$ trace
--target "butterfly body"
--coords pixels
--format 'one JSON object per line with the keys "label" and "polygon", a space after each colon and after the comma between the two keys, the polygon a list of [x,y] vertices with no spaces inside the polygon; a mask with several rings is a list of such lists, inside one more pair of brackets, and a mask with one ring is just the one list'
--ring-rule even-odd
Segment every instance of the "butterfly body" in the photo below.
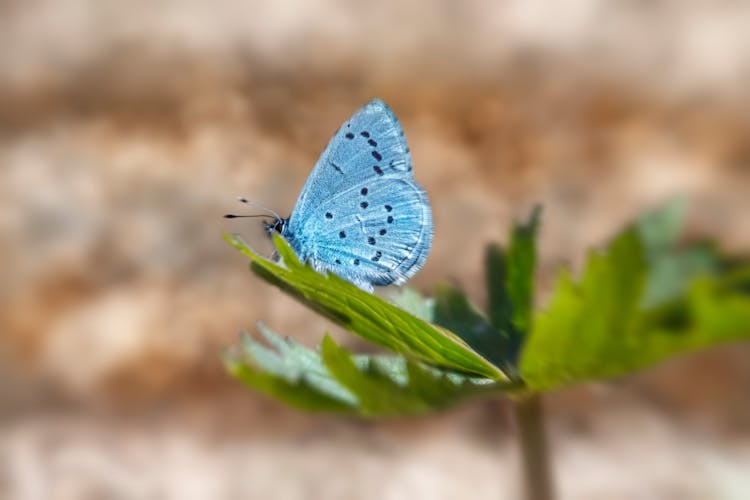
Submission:
{"label": "butterfly body", "polygon": [[277,219],[274,224],[266,224],[268,231],[278,231],[286,239],[301,261],[309,263],[318,272],[332,272],[365,290],[372,291],[372,287],[403,283],[423,266],[431,245],[433,228],[430,205],[424,191],[413,179],[409,150],[399,123],[386,104],[376,99],[362,107],[337,131],[318,161],[303,188],[289,219]]}

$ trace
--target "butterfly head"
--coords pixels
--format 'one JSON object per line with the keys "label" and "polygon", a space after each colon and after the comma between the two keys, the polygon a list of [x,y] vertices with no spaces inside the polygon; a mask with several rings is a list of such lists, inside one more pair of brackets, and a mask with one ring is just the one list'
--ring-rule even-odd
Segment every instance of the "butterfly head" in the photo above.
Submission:
{"label": "butterfly head", "polygon": [[263,210],[268,212],[273,215],[262,214],[246,215],[227,214],[224,217],[229,219],[244,217],[265,217],[273,220],[273,222],[263,222],[264,228],[270,237],[275,231],[282,235],[289,222],[289,218],[283,218],[276,212],[254,202],[249,201],[245,198],[241,197],[237,200],[243,203]]}
{"label": "butterfly head", "polygon": [[289,219],[285,218],[278,217],[271,223],[267,222],[263,222],[264,227],[267,232],[270,236],[275,232],[282,234],[288,223]]}

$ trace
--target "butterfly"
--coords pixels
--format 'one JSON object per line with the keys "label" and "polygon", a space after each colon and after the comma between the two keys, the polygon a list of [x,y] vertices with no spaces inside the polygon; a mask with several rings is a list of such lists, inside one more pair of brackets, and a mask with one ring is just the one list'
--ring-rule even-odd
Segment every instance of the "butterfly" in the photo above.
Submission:
{"label": "butterfly", "polygon": [[[319,273],[331,272],[372,293],[373,287],[404,283],[422,267],[429,252],[433,234],[431,209],[425,191],[414,181],[409,150],[401,126],[390,108],[382,100],[374,99],[355,112],[336,132],[312,170],[289,217],[284,218],[275,213],[273,223],[263,223],[269,233],[278,232],[284,237],[300,260],[309,264]],[[246,203],[259,206],[240,198]]]}

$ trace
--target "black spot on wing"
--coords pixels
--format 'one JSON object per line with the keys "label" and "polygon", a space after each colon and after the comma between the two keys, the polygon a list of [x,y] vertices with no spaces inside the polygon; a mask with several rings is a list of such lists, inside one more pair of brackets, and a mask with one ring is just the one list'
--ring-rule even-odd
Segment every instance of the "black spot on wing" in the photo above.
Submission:
{"label": "black spot on wing", "polygon": [[382,159],[382,155],[377,151],[372,151],[371,153],[374,158],[379,161],[383,160]]}

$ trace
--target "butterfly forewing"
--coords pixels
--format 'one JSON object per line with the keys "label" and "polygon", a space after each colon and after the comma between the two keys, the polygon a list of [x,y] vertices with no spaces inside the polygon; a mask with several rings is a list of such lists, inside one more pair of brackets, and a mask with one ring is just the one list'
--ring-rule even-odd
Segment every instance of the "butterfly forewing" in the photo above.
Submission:
{"label": "butterfly forewing", "polygon": [[395,175],[399,177],[412,178],[411,161],[408,148],[400,125],[388,106],[376,98],[364,106],[340,127],[328,144],[307,180],[295,205],[292,216],[303,219],[309,212],[310,205],[315,205],[349,187],[373,178]]}

